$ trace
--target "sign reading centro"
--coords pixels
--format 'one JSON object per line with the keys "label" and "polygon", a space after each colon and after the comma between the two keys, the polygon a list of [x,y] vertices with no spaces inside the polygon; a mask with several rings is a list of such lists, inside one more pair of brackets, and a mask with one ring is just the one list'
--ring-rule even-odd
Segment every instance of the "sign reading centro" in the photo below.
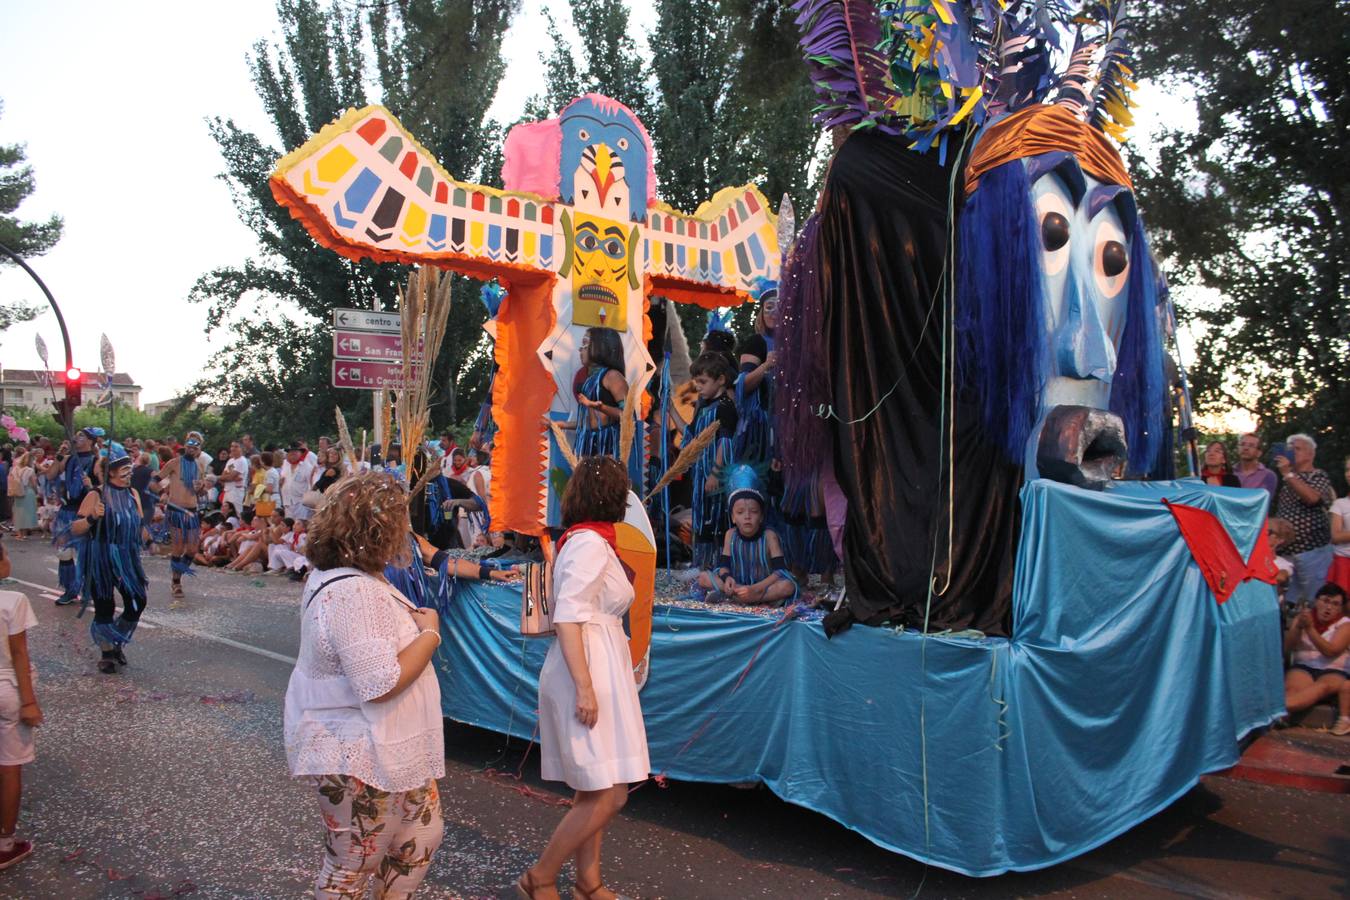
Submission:
{"label": "sign reading centro", "polygon": [[401,333],[401,315],[397,312],[388,312],[354,309],[336,308],[332,310],[334,328],[389,333]]}

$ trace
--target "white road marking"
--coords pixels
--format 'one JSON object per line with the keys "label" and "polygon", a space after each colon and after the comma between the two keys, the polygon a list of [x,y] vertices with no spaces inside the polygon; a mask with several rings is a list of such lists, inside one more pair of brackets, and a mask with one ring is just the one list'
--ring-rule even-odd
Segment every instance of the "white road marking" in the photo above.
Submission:
{"label": "white road marking", "polygon": [[60,593],[47,586],[30,582],[17,578],[10,578],[16,582],[31,587],[43,593],[43,595],[52,598],[59,597]]}
{"label": "white road marking", "polygon": [[[296,659],[288,656],[248,644],[196,629],[168,623],[162,620],[153,620],[155,624],[172,631],[176,631],[194,636],[209,641],[225,645],[284,663],[292,665],[296,664]],[[147,618],[143,617],[141,621],[145,622]]]}
{"label": "white road marking", "polygon": [[[153,628],[158,627],[191,635],[209,641],[228,646],[291,665],[297,663],[295,658],[210,633],[142,616],[141,627]],[[13,578],[19,583],[50,592],[50,588]],[[51,574],[58,574],[57,569],[49,568]],[[60,595],[52,592],[52,598]]]}

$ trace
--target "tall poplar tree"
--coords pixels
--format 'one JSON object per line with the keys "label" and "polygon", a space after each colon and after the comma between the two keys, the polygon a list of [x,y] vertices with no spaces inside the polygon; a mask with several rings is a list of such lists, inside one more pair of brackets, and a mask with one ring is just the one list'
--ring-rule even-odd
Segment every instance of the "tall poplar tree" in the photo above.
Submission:
{"label": "tall poplar tree", "polygon": [[[485,116],[504,69],[500,43],[520,0],[396,0],[365,7],[336,2],[326,9],[313,0],[279,0],[282,39],[278,47],[259,41],[249,61],[255,87],[276,134],[254,135],[229,119],[215,118],[209,125],[225,160],[223,178],[230,187],[241,218],[258,237],[258,254],[241,265],[216,269],[199,278],[189,299],[208,304],[208,329],[224,329],[228,340],[213,360],[220,376],[200,388],[221,400],[253,431],[283,439],[294,430],[331,430],[333,405],[342,404],[357,422],[369,421],[369,404],[359,402],[366,395],[330,388],[331,311],[332,307],[393,308],[407,268],[390,264],[352,263],[317,245],[274,199],[266,181],[278,158],[350,108],[381,101],[457,178],[478,179],[498,133]],[[436,378],[444,388],[432,415],[438,422],[455,418],[466,401],[462,388],[474,381],[478,396],[486,385],[486,366],[474,376],[470,364],[481,356],[481,310],[475,286],[457,286],[455,307]],[[379,96],[366,95],[371,75]],[[375,59],[365,56],[368,39]]]}

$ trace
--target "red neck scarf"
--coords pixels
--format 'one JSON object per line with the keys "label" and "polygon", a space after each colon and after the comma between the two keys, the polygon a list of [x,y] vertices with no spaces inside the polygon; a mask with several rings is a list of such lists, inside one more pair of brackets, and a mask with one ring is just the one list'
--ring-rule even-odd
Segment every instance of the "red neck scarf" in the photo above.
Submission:
{"label": "red neck scarf", "polygon": [[624,572],[630,583],[635,581],[636,573],[623,559],[619,554],[617,544],[615,523],[594,521],[578,523],[570,527],[560,538],[557,544],[556,550],[559,555],[564,545],[575,534],[582,531],[591,531],[601,536],[610,546],[614,550],[615,556]]}
{"label": "red neck scarf", "polygon": [[564,545],[573,535],[581,531],[593,531],[606,540],[617,555],[618,549],[614,523],[608,522],[591,521],[578,523],[567,529],[557,543],[557,551],[561,552]]}

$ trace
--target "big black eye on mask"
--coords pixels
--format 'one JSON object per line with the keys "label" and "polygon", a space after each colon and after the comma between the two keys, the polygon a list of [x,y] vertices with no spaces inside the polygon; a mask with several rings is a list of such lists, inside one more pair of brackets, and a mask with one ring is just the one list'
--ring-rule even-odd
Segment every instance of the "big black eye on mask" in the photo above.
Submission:
{"label": "big black eye on mask", "polygon": [[1113,240],[1105,243],[1102,248],[1101,267],[1103,273],[1110,278],[1123,273],[1128,265],[1128,254],[1125,247],[1119,242]]}
{"label": "big black eye on mask", "polygon": [[1041,234],[1043,246],[1047,252],[1054,252],[1065,246],[1068,242],[1070,237],[1070,225],[1068,219],[1063,215],[1057,212],[1047,212],[1041,220]]}

